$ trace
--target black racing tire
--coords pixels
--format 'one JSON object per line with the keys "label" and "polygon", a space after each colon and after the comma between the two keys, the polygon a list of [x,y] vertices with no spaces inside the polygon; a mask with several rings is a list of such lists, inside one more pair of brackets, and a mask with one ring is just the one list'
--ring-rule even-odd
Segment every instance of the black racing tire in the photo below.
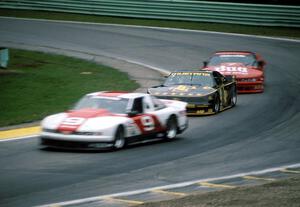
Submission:
{"label": "black racing tire", "polygon": [[235,87],[234,87],[232,91],[231,97],[230,100],[230,106],[233,107],[237,104],[237,91]]}
{"label": "black racing tire", "polygon": [[221,103],[220,100],[219,95],[216,95],[214,100],[213,107],[212,109],[215,114],[220,112]]}
{"label": "black racing tire", "polygon": [[117,150],[124,148],[126,145],[126,141],[124,135],[124,128],[121,126],[119,126],[116,131],[115,136],[113,148]]}
{"label": "black racing tire", "polygon": [[177,120],[175,116],[171,116],[167,121],[166,126],[166,130],[164,135],[164,139],[167,140],[171,140],[175,138],[178,133],[178,124]]}

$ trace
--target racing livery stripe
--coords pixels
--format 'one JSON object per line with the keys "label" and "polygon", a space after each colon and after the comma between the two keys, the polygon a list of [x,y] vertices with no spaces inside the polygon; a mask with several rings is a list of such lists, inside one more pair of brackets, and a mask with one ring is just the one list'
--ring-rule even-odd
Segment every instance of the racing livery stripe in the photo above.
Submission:
{"label": "racing livery stripe", "polygon": [[67,114],[67,116],[61,123],[58,127],[57,130],[66,134],[74,132],[81,126],[90,118],[100,117],[104,116],[108,116],[112,115],[110,112],[104,109],[81,109],[83,110],[72,111]]}

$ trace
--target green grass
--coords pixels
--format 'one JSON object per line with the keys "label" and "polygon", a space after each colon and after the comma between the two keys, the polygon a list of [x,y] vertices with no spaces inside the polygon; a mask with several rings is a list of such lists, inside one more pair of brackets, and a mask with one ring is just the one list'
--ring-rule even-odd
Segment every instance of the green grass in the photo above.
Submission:
{"label": "green grass", "polygon": [[196,194],[177,199],[167,201],[148,203],[137,206],[140,207],[281,207],[285,206],[290,207],[300,207],[300,175],[296,176],[285,180],[281,180],[266,184],[257,186],[245,187],[240,187],[233,189],[200,194]]}
{"label": "green grass", "polygon": [[111,68],[94,63],[78,59],[62,56],[43,53],[20,50],[10,49],[10,58],[9,69],[0,69],[0,126],[4,126],[29,122],[42,119],[46,115],[66,110],[83,95],[90,92],[105,90],[122,90],[131,91],[139,87],[136,82],[129,80],[128,75]]}
{"label": "green grass", "polygon": [[121,18],[115,17],[100,16],[90,15],[85,15],[66,13],[35,11],[18,10],[0,9],[0,16],[21,17],[42,19],[63,20],[79,21],[86,22],[109,23],[117,24],[136,25],[140,25],[161,27],[180,28],[198,30],[214,31],[235,33],[248,34],[283,37],[300,38],[300,28],[277,27],[255,26],[248,26],[233,24],[207,23],[180,21],[151,20],[147,19]]}

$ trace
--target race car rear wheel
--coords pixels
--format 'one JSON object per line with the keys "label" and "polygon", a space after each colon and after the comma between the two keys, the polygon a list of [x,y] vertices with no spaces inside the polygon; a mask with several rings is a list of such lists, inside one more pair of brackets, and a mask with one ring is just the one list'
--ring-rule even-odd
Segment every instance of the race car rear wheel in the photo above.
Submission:
{"label": "race car rear wheel", "polygon": [[166,126],[165,139],[170,140],[176,137],[176,136],[178,132],[178,126],[176,117],[172,116],[168,119]]}
{"label": "race car rear wheel", "polygon": [[117,129],[116,133],[115,134],[114,148],[117,149],[121,149],[126,146],[126,143],[124,135],[124,131],[123,127],[119,126]]}
{"label": "race car rear wheel", "polygon": [[218,113],[220,110],[220,105],[221,105],[219,96],[216,96],[214,102],[213,107],[213,111],[214,113]]}

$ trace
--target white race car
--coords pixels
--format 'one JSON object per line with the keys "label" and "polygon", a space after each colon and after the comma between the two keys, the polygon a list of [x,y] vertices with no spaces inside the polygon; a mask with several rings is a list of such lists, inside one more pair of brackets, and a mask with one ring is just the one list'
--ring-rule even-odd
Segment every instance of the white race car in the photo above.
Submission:
{"label": "white race car", "polygon": [[90,149],[111,148],[118,149],[122,148],[128,144],[144,141],[154,138],[160,137],[167,140],[173,139],[178,134],[183,132],[188,127],[188,120],[186,116],[186,102],[171,100],[164,100],[158,99],[148,94],[138,93],[114,92],[96,92],[84,96],[75,106],[72,110],[46,117],[41,123],[42,131],[40,135],[41,145],[53,148],[76,149]]}

